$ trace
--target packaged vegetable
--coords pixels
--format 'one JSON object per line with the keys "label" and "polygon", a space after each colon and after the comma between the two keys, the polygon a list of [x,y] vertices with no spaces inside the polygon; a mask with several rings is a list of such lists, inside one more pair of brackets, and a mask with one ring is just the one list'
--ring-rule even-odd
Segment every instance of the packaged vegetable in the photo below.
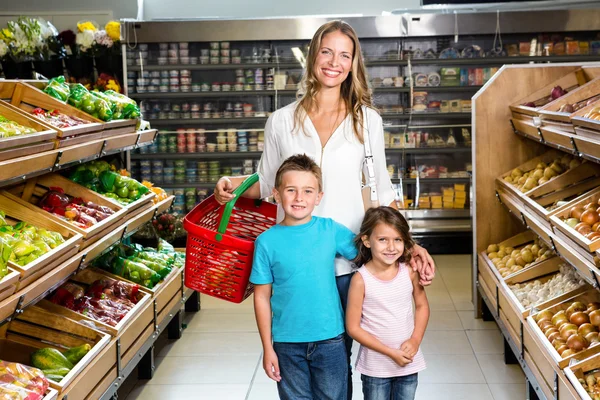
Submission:
{"label": "packaged vegetable", "polygon": [[94,117],[106,122],[111,121],[113,118],[112,112],[109,104],[103,99],[90,92],[81,84],[72,84],[70,87],[70,94],[67,102],[71,105],[93,116]]}
{"label": "packaged vegetable", "polygon": [[44,90],[45,93],[59,100],[66,102],[70,94],[69,85],[65,81],[64,76],[58,76],[58,77],[50,79],[49,83]]}
{"label": "packaged vegetable", "polygon": [[48,382],[41,370],[16,363],[4,361],[0,361],[0,400],[39,400],[43,398],[49,386]]}
{"label": "packaged vegetable", "polygon": [[14,121],[9,120],[1,115],[0,116],[0,138],[5,138],[10,137],[19,136],[36,133],[38,132],[33,128],[27,127],[20,124]]}

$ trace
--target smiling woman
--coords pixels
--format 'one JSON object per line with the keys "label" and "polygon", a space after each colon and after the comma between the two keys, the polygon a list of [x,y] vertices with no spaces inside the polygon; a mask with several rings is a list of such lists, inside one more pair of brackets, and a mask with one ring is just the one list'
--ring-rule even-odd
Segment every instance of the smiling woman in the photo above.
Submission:
{"label": "smiling woman", "polygon": [[[361,176],[365,159],[365,145],[363,141],[363,131],[369,133],[378,198],[381,204],[395,206],[395,196],[387,170],[384,144],[382,119],[373,106],[360,45],[356,34],[349,24],[337,20],[326,23],[319,28],[311,41],[297,101],[274,112],[269,118],[265,127],[265,146],[258,170],[260,181],[243,195],[253,198],[264,198],[271,195],[275,184],[275,175],[282,162],[291,156],[304,153],[314,160],[322,169],[323,197],[312,215],[331,218],[357,233],[365,213],[361,189]],[[335,265],[339,294],[344,311],[354,265],[342,258],[337,258]],[[434,274],[434,263],[427,251],[417,245],[413,247],[413,259],[418,261],[421,282],[425,285],[430,284]],[[222,177],[216,185],[215,196],[218,201],[224,203],[233,199],[232,192],[246,177]],[[349,358],[352,340],[347,336],[346,346]],[[279,221],[284,217],[280,206]]]}

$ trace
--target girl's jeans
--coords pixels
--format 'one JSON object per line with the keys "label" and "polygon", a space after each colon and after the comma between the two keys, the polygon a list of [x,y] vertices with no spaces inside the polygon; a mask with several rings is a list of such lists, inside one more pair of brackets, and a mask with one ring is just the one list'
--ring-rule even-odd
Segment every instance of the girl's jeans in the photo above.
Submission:
{"label": "girl's jeans", "polygon": [[363,395],[364,395],[364,400],[414,400],[418,382],[418,374],[416,373],[411,375],[387,378],[378,378],[361,375]]}

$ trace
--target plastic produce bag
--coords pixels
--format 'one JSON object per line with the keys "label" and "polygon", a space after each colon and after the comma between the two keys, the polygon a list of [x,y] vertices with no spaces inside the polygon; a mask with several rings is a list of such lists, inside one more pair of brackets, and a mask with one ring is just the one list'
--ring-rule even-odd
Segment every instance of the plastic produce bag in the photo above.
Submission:
{"label": "plastic produce bag", "polygon": [[69,86],[65,81],[64,76],[58,76],[58,77],[50,79],[49,83],[44,90],[45,93],[59,100],[66,102],[70,95],[70,90]]}
{"label": "plastic produce bag", "polygon": [[12,362],[0,361],[0,400],[39,400],[43,398],[50,385],[41,370]]}
{"label": "plastic produce bag", "polygon": [[72,84],[70,87],[70,95],[67,101],[69,104],[103,121],[107,122],[112,120],[113,116],[110,105],[103,99],[90,92],[81,84]]}
{"label": "plastic produce bag", "polygon": [[132,99],[120,93],[116,92],[112,90],[108,90],[104,92],[105,95],[110,97],[116,103],[121,106],[122,112],[121,118],[126,119],[134,119],[140,117],[140,110],[136,102]]}

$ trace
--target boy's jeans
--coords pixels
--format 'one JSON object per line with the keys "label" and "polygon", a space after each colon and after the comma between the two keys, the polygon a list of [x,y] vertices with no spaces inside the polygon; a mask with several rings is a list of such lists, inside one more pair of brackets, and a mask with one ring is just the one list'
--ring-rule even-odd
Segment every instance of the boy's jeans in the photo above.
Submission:
{"label": "boy's jeans", "polygon": [[364,400],[414,400],[418,382],[418,374],[416,373],[411,375],[388,378],[378,378],[361,375]]}
{"label": "boy's jeans", "polygon": [[289,343],[275,342],[273,346],[278,358],[281,377],[281,381],[277,384],[280,399],[285,400],[346,400],[347,392],[347,379],[348,367],[343,333],[334,338],[322,341],[305,343]]}

